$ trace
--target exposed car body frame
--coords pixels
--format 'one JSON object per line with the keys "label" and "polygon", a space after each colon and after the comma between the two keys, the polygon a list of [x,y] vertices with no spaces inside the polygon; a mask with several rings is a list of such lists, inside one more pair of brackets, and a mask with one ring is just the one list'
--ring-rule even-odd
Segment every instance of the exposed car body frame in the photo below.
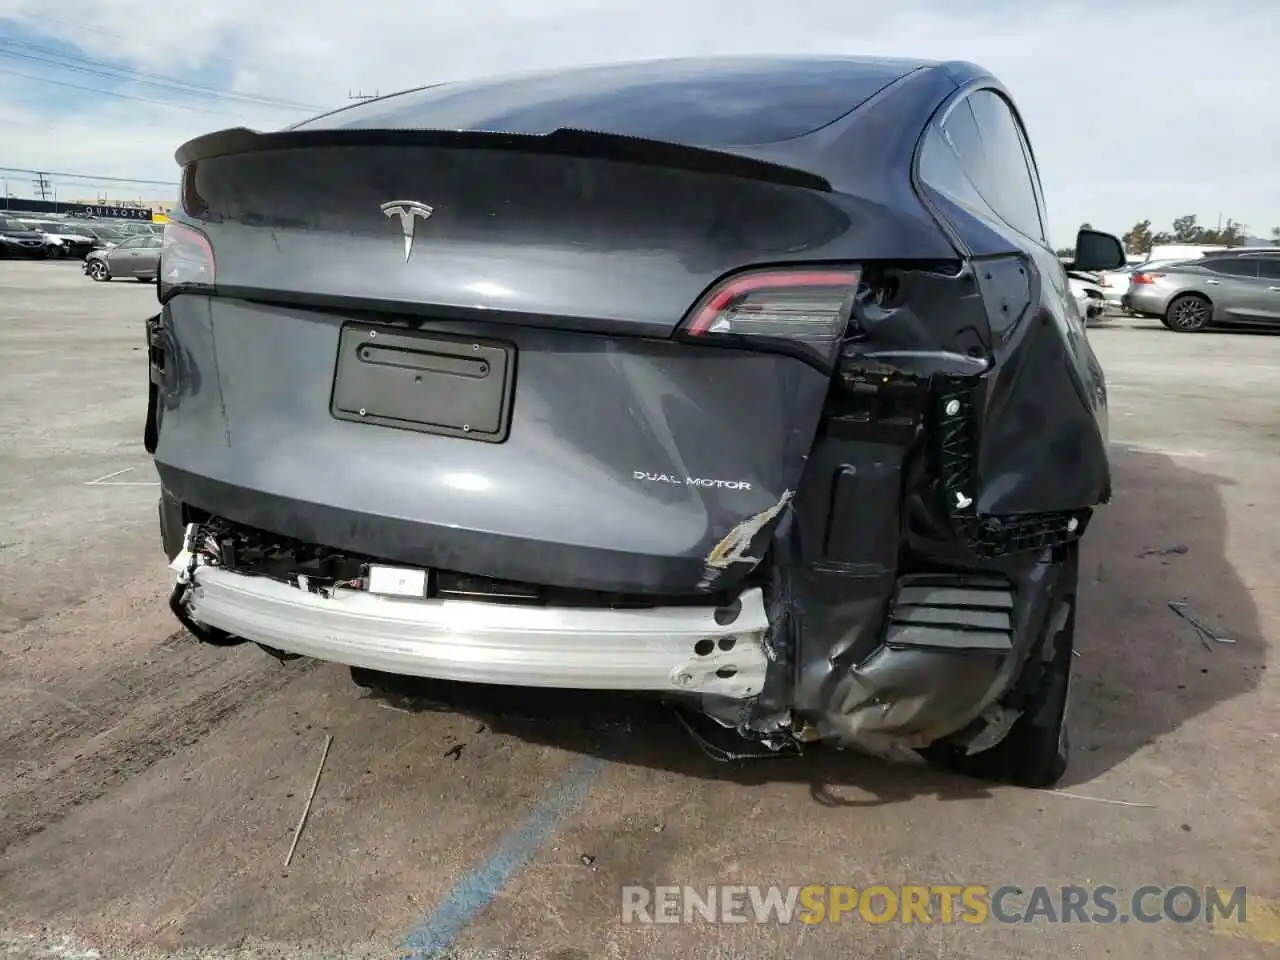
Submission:
{"label": "exposed car body frame", "polygon": [[[917,176],[922,136],[974,91],[1008,92],[974,64],[916,64],[814,129],[759,143],[661,142],[615,130],[568,130],[548,104],[544,127],[514,132],[389,128],[373,104],[269,135],[234,129],[196,139],[177,153],[188,172],[174,230],[200,230],[217,254],[217,282],[203,288],[161,283],[162,313],[149,323],[153,375],[146,437],[162,482],[161,529],[177,575],[174,611],[206,640],[236,640],[390,672],[482,681],[653,690],[684,701],[745,737],[772,745],[821,738],[874,749],[947,743],[978,752],[1007,736],[1075,615],[1075,547],[1097,505],[1109,499],[1105,380],[1073,307],[1064,270],[1048,245],[974,213]],[[479,345],[499,336],[515,344],[519,363],[513,420],[491,444],[365,427],[329,391],[342,339],[426,332]],[[781,345],[690,343],[680,322],[729,276],[814,264],[856,264],[862,276],[847,335],[829,361]],[[573,601],[535,608],[478,602],[461,589],[415,600],[370,596],[336,575],[314,581],[295,567],[282,585],[219,569],[229,549],[304,553],[316,544],[355,559],[527,585]],[[402,150],[440,178],[432,218],[418,225],[412,261],[378,208],[405,193],[388,160],[362,181],[351,157],[371,149]],[[291,156],[331,162],[352,189],[320,211],[304,175],[291,188],[268,180]],[[497,184],[513,155],[540,196],[488,193],[448,174],[463,155],[469,175]],[[492,234],[463,201],[506,225]],[[344,252],[343,270],[324,263],[323,251]],[[430,467],[413,445],[430,443]]]}

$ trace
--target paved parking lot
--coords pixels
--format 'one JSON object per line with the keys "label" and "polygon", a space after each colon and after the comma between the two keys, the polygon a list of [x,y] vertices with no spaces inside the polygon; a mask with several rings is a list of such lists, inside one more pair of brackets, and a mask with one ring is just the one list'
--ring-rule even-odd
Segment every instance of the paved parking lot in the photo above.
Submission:
{"label": "paved parking lot", "polygon": [[[621,957],[1264,957],[1280,952],[1280,808],[1274,787],[1280,720],[1275,654],[1280,628],[1280,335],[1174,335],[1153,322],[1116,319],[1091,333],[1110,375],[1117,497],[1090,529],[1072,708],[1075,760],[1058,793],[998,787],[830,751],[742,766],[710,763],[662,712],[610,698],[565,699],[440,688],[438,702],[412,712],[361,695],[337,666],[277,663],[255,649],[207,650],[184,638],[166,609],[167,577],[155,529],[155,477],[140,442],[146,370],[142,319],[155,309],[155,287],[129,282],[93,285],[71,263],[0,263],[0,872],[0,957],[539,956],[567,960]],[[1145,884],[1249,888],[1248,923],[874,924],[854,916],[836,924],[622,924],[623,885],[1008,884],[1020,887],[1111,884],[1124,895]],[[335,739],[292,867],[282,866],[327,733]],[[1236,641],[1207,646],[1167,606],[1177,599]]]}

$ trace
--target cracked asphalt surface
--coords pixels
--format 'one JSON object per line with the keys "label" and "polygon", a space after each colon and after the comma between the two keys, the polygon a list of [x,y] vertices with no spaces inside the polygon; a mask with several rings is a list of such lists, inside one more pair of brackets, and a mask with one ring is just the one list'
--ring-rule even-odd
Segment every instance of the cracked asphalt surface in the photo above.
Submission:
{"label": "cracked asphalt surface", "polygon": [[[413,706],[365,696],[336,665],[276,662],[255,649],[208,650],[179,631],[164,603],[169,584],[156,528],[154,475],[140,442],[146,372],[142,319],[155,309],[154,287],[130,282],[92,285],[72,263],[0,263],[0,833],[0,958],[274,958],[431,956],[585,958],[674,957],[1260,957],[1280,955],[1280,807],[1274,789],[1280,718],[1275,655],[1280,627],[1280,334],[1173,335],[1154,322],[1115,318],[1090,332],[1109,375],[1117,496],[1097,517],[1086,541],[1073,704],[1073,763],[1058,793],[989,786],[921,768],[820,749],[798,758],[727,766],[706,760],[667,714],[617,697],[554,697],[439,685]],[[623,885],[800,884],[1112,885],[1124,893],[1145,884],[1249,888],[1249,924],[870,923],[853,916],[837,924],[622,924]],[[292,867],[282,866],[327,733],[335,739]],[[1207,645],[1167,605],[1176,599],[1236,642]]]}

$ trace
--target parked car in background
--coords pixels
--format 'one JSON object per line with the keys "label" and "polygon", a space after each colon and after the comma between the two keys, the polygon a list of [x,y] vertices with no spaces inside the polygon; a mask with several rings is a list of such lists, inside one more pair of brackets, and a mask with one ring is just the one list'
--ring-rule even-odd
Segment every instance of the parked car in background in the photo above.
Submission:
{"label": "parked car in background", "polygon": [[122,220],[117,223],[116,229],[128,236],[160,236],[163,231],[163,225],[149,221],[140,221]]}
{"label": "parked car in background", "polygon": [[51,244],[45,236],[15,218],[0,217],[0,258],[13,259],[43,259],[49,256],[55,245]]}
{"label": "parked car in background", "polygon": [[1233,249],[1224,245],[1176,244],[1158,244],[1153,246],[1148,253],[1147,262],[1177,262],[1190,260],[1213,253],[1226,251]]}
{"label": "parked car in background", "polygon": [[31,228],[45,237],[51,247],[51,252],[59,256],[81,259],[91,251],[103,245],[100,240],[71,223],[63,221],[38,221],[30,223]]}
{"label": "parked car in background", "polygon": [[97,240],[99,249],[108,249],[129,238],[129,234],[123,232],[111,226],[97,223],[78,222],[75,226]]}
{"label": "parked car in background", "polygon": [[1105,310],[1104,292],[1097,282],[1098,274],[1069,270],[1067,272],[1069,287],[1074,298],[1080,315],[1087,325],[1099,322]]}
{"label": "parked car in background", "polygon": [[1124,293],[1128,288],[1131,276],[1136,265],[1129,265],[1112,271],[1103,271],[1098,274],[1098,284],[1102,291],[1106,303],[1119,306]]}
{"label": "parked car in background", "polygon": [[1280,249],[1240,248],[1220,251],[1196,259],[1140,269],[1134,273],[1122,305],[1138,316],[1158,317],[1169,329],[1181,332],[1194,332],[1221,325],[1280,326]]}
{"label": "parked car in background", "polygon": [[1128,291],[1134,273],[1141,269],[1150,270],[1163,265],[1180,261],[1176,260],[1146,261],[1139,263],[1132,263],[1113,271],[1103,271],[1098,274],[1098,284],[1102,291],[1106,303],[1118,306],[1122,306],[1124,294]]}
{"label": "parked car in background", "polygon": [[82,271],[93,280],[100,282],[121,278],[132,278],[137,280],[154,282],[157,276],[161,246],[161,237],[148,235],[131,237],[108,249],[93,250],[83,261]]}

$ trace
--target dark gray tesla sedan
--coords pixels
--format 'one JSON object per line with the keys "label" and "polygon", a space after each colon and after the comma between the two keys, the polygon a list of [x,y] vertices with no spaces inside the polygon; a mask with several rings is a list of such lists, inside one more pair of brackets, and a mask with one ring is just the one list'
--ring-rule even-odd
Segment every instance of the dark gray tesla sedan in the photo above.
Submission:
{"label": "dark gray tesla sedan", "polygon": [[1178,332],[1197,332],[1217,326],[1280,326],[1280,248],[1244,248],[1215,252],[1194,260],[1135,269],[1121,305],[1138,316],[1158,317],[1168,328]]}
{"label": "dark gray tesla sedan", "polygon": [[[1039,786],[1063,774],[1080,537],[1110,493],[1104,377],[1047,234],[1038,165],[1008,91],[976,65],[830,57],[650,61],[428,87],[340,109],[281,131],[221,130],[181,146],[182,201],[165,230],[157,316],[150,320],[151,390],[145,441],[162,479],[161,533],[176,576],[170,607],[198,639],[347,664],[360,684],[385,689],[404,675],[486,684],[647,692],[671,701],[713,755],[794,750],[811,740],[875,749],[907,746],[959,771]],[[1117,238],[1087,230],[1076,237],[1077,270],[1115,269],[1125,261]]]}

